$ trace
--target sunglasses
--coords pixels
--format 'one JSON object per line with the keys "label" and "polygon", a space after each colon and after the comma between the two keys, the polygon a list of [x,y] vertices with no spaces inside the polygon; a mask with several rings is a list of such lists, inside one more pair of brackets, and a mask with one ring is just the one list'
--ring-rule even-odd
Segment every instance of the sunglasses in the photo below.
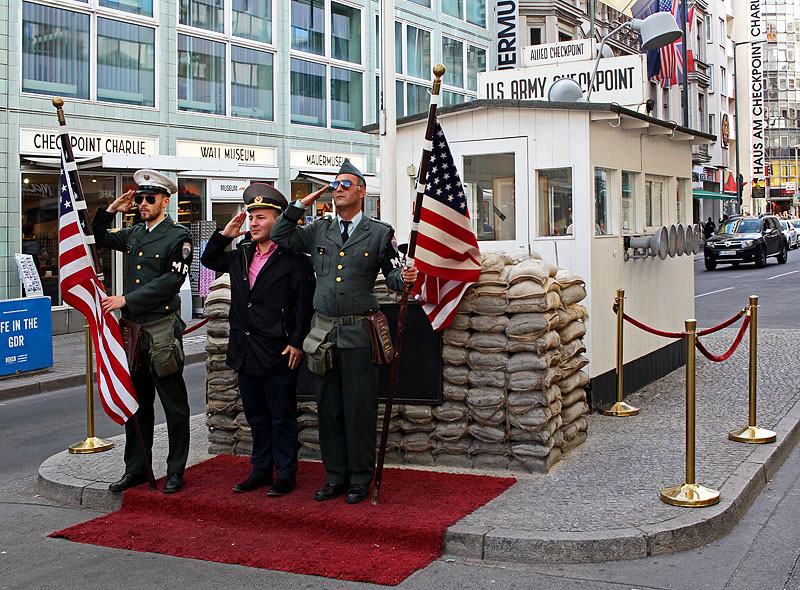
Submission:
{"label": "sunglasses", "polygon": [[[353,183],[351,180],[346,179],[339,181],[334,181],[329,184],[332,190],[336,190],[340,184],[346,191],[350,188]],[[359,187],[362,185],[358,185]]]}
{"label": "sunglasses", "polygon": [[152,194],[143,194],[139,193],[134,196],[134,201],[136,205],[140,205],[145,199],[149,205],[155,204],[156,200],[156,195]]}

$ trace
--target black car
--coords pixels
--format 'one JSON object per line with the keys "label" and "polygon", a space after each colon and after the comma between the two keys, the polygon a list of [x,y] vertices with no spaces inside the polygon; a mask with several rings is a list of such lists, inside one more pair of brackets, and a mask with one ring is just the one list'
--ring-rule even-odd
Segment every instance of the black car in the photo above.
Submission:
{"label": "black car", "polygon": [[720,226],[718,233],[706,241],[704,253],[705,266],[707,270],[714,270],[718,264],[732,264],[736,266],[743,262],[754,262],[757,268],[765,267],[768,257],[776,256],[779,264],[786,264],[789,248],[778,218],[771,215],[761,217],[744,216],[735,218]]}

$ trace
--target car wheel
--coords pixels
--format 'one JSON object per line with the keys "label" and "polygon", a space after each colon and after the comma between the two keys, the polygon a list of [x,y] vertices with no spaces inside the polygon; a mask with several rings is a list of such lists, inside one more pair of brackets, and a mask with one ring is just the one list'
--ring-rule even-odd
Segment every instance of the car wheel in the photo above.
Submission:
{"label": "car wheel", "polygon": [[777,257],[777,262],[780,264],[784,264],[787,262],[788,256],[788,250],[789,249],[784,246],[779,253]]}
{"label": "car wheel", "polygon": [[705,257],[704,261],[706,270],[711,271],[715,270],[717,265],[716,261]]}
{"label": "car wheel", "polygon": [[758,250],[756,254],[755,264],[756,268],[762,268],[766,266],[767,262],[766,248],[762,246]]}

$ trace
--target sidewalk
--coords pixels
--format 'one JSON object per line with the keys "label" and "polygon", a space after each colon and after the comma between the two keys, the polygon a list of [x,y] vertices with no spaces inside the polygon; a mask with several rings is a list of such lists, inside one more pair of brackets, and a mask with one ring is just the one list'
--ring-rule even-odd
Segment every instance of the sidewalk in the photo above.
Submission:
{"label": "sidewalk", "polygon": [[[514,474],[518,481],[506,492],[450,528],[445,535],[444,554],[494,561],[560,563],[631,559],[686,550],[719,539],[733,528],[780,466],[800,436],[800,388],[796,377],[800,372],[800,362],[793,353],[800,331],[772,330],[759,332],[758,425],[778,432],[777,443],[753,446],[729,441],[726,433],[747,424],[748,345],[747,338],[727,363],[712,363],[697,355],[696,482],[721,491],[721,503],[707,508],[685,508],[668,505],[659,500],[660,489],[685,482],[685,369],[678,370],[626,399],[643,410],[640,415],[624,419],[591,414],[587,441],[546,474]],[[46,460],[39,469],[39,493],[65,504],[109,511],[119,506],[122,496],[107,491],[107,485],[121,475],[123,444],[119,437],[113,450],[93,455],[71,455],[65,451]],[[209,458],[204,415],[193,416],[190,465]],[[164,425],[157,428],[154,462],[157,478],[165,473],[166,437]],[[715,355],[728,348],[737,330],[730,328],[702,340]],[[385,478],[382,486],[392,486],[391,478]]]}
{"label": "sidewalk", "polygon": [[[86,383],[86,371],[85,332],[53,336],[53,366],[29,373],[9,375],[0,377],[0,401],[30,395],[82,385]],[[204,349],[206,337],[206,326],[204,325],[184,337],[185,364],[205,361],[206,354]],[[192,319],[187,325],[187,329],[199,323],[203,319]]]}

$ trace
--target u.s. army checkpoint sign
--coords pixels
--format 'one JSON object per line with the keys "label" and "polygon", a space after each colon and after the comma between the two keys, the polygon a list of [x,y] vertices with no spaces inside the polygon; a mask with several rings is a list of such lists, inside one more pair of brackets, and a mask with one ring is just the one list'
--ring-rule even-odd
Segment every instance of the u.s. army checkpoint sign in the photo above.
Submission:
{"label": "u.s. army checkpoint sign", "polygon": [[[493,71],[478,74],[478,99],[532,100],[547,100],[547,94],[551,85],[557,80],[564,77],[573,78],[586,94],[594,67],[594,60],[586,60],[533,67]],[[591,98],[592,102],[611,102],[626,106],[637,106],[644,102],[645,86],[646,56],[642,54],[600,59],[599,66]]]}

